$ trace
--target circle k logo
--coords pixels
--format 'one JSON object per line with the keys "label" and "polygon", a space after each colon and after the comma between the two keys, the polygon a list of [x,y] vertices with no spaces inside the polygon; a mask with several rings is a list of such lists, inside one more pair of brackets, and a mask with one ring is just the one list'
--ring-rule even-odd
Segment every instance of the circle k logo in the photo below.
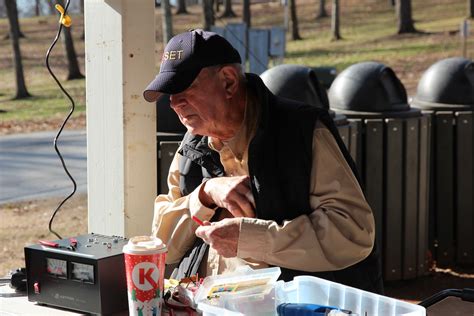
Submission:
{"label": "circle k logo", "polygon": [[135,286],[139,289],[143,291],[147,291],[158,288],[159,271],[158,267],[153,263],[149,262],[143,262],[138,264],[133,268],[132,275],[132,279]]}

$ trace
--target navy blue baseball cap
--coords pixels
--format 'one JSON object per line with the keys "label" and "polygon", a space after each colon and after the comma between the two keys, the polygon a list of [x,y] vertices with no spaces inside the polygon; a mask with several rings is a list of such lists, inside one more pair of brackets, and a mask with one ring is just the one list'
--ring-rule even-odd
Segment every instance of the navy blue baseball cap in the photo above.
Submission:
{"label": "navy blue baseball cap", "polygon": [[241,63],[241,58],[237,51],[226,39],[215,33],[197,29],[182,33],[177,35],[170,40],[166,46],[161,61],[160,72],[144,91],[143,95],[146,101],[150,102],[154,102],[163,94],[174,94],[182,92],[190,86],[203,68],[216,65],[236,63]]}

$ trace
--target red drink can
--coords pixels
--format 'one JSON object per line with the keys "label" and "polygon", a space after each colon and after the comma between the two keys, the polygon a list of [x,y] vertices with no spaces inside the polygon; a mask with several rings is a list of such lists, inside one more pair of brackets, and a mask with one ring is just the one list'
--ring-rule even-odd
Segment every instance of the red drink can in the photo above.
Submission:
{"label": "red drink can", "polygon": [[124,246],[123,251],[125,259],[127,286],[129,310],[129,315],[146,316],[157,316],[161,315],[163,300],[164,279],[165,261],[167,249],[165,244],[158,238],[150,236],[139,236],[130,238],[128,244]]}

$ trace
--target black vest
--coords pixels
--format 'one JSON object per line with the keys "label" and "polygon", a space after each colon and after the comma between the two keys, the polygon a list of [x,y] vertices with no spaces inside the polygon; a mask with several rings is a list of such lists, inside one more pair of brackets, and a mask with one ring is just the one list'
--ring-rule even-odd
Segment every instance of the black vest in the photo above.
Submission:
{"label": "black vest", "polygon": [[[250,141],[248,163],[252,189],[256,204],[256,214],[257,218],[275,221],[280,224],[285,220],[290,220],[304,214],[312,213],[309,202],[310,175],[312,163],[312,155],[313,131],[317,120],[322,121],[335,138],[349,165],[360,182],[355,166],[339,135],[336,127],[327,110],[276,97],[265,86],[257,75],[247,75],[247,87],[253,90],[261,107],[258,125],[254,138]],[[184,157],[180,157],[180,187],[182,195],[188,195],[206,178],[224,176],[224,170],[218,154],[207,146],[207,137],[186,133],[179,153]],[[281,279],[288,281],[299,275],[312,275],[377,293],[383,293],[382,277],[379,253],[375,246],[370,255],[362,261],[342,270],[316,273],[289,269],[281,267],[282,272]]]}

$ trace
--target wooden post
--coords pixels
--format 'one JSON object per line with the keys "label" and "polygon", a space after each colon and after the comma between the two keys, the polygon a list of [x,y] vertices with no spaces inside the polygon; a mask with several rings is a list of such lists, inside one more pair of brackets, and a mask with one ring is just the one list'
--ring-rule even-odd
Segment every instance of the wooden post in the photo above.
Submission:
{"label": "wooden post", "polygon": [[154,76],[156,71],[155,53],[155,28],[154,15],[155,9],[153,0],[86,0],[85,7],[86,94],[87,116],[87,148],[89,232],[129,237],[136,235],[147,235],[151,233],[154,200],[157,191],[156,148],[156,106],[143,101],[142,91]]}

